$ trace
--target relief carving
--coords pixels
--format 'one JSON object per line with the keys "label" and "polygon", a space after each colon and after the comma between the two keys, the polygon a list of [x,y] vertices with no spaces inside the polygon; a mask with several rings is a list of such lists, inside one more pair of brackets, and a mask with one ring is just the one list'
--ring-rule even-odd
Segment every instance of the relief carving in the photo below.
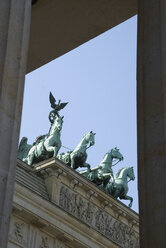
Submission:
{"label": "relief carving", "polygon": [[14,229],[14,234],[17,241],[18,242],[22,244],[23,242],[23,229],[24,223],[16,222],[14,224],[15,228]]}
{"label": "relief carving", "polygon": [[118,221],[96,206],[79,195],[73,192],[67,188],[63,186],[62,185],[60,192],[60,197],[59,204],[63,209],[84,222],[92,227],[104,235],[108,238],[114,241],[120,245],[124,248],[139,248],[139,241],[138,234],[137,234],[130,228],[126,225]]}
{"label": "relief carving", "polygon": [[60,200],[59,202],[61,207],[76,217],[87,223],[87,224],[91,225],[93,217],[94,207],[95,207],[92,203],[84,201],[82,197],[69,191],[68,188],[62,187],[60,191]]}
{"label": "relief carving", "polygon": [[40,246],[40,248],[49,248],[48,239],[47,237],[42,237],[42,242]]}

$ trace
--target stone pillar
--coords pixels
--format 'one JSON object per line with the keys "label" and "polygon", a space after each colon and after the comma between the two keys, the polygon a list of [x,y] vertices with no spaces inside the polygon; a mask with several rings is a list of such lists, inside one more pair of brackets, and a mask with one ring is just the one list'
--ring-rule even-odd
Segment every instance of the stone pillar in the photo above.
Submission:
{"label": "stone pillar", "polygon": [[140,226],[141,248],[151,248],[153,247],[166,248],[166,0],[138,0],[138,69],[137,73],[138,89],[137,101],[138,107],[138,159],[139,189]]}
{"label": "stone pillar", "polygon": [[17,152],[21,115],[25,73],[29,38],[31,5],[31,0],[0,0],[0,248],[5,248],[7,244],[9,223],[12,206],[13,189],[15,178],[15,171]]}

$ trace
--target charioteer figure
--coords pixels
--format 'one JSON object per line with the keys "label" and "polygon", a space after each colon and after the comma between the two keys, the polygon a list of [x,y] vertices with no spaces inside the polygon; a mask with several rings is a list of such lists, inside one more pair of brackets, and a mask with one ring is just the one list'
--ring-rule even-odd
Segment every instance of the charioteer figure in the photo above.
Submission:
{"label": "charioteer figure", "polygon": [[28,164],[28,165],[32,165],[39,162],[52,157],[56,157],[61,146],[62,145],[60,137],[61,137],[61,131],[63,123],[63,118],[65,117],[59,115],[59,111],[65,107],[68,103],[63,103],[59,100],[57,105],[55,99],[51,92],[50,93],[49,98],[51,106],[53,109],[49,114],[49,119],[51,123],[51,125],[48,134],[38,136],[35,140],[32,145],[27,144],[27,138],[23,137],[20,143],[18,151],[18,158],[22,160]]}

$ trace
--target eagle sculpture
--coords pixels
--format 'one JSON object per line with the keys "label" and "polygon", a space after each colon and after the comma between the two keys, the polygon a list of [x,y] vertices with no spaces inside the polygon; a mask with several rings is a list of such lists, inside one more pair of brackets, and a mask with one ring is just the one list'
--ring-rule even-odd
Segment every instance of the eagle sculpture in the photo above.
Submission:
{"label": "eagle sculpture", "polygon": [[59,113],[58,112],[65,107],[68,103],[69,102],[65,103],[61,103],[61,100],[58,101],[58,104],[56,104],[56,100],[52,94],[50,91],[49,98],[51,106],[53,109],[49,114],[49,119],[52,124],[53,122],[57,115],[58,117],[59,115]]}

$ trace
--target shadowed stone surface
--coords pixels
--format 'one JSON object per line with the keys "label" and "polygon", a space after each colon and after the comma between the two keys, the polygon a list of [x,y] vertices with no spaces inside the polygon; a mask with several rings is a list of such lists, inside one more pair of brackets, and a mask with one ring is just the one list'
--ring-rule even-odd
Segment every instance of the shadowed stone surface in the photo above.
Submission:
{"label": "shadowed stone surface", "polygon": [[139,3],[138,28],[138,66],[137,70],[138,84],[138,91],[137,95],[138,105],[138,157],[139,187],[139,197],[141,246],[143,248],[147,247],[150,248],[155,247],[166,248],[166,237],[165,233],[166,227],[166,156],[166,4],[165,0],[140,0]]}
{"label": "shadowed stone surface", "polygon": [[14,194],[12,217],[10,227],[8,248],[24,248],[76,248],[116,248],[120,247],[127,248],[139,248],[139,224],[138,215],[119,201],[115,200],[75,171],[56,158],[45,161],[38,164],[33,168],[18,160],[16,175],[16,180]]}
{"label": "shadowed stone surface", "polygon": [[29,36],[30,22],[31,4],[31,0],[0,0],[0,39],[1,43],[0,48],[0,248],[5,248],[7,243],[9,222],[12,206],[13,189],[15,176],[15,172],[17,149],[20,125],[23,92],[24,86],[24,78],[26,69],[26,65]]}
{"label": "shadowed stone surface", "polygon": [[32,10],[32,22],[30,38],[30,47],[28,57],[28,65],[27,72],[30,72],[73,49],[106,31],[133,16],[137,13],[137,0],[69,0],[58,1],[54,0],[38,0],[36,4],[33,5]]}

